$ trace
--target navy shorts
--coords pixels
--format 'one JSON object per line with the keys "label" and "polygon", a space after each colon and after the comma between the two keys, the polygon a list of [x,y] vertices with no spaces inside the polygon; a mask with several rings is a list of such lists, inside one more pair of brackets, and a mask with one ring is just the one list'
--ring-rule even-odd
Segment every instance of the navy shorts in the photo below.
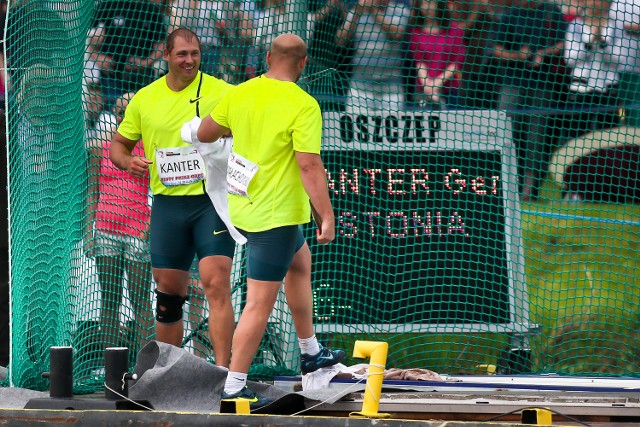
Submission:
{"label": "navy shorts", "polygon": [[297,225],[280,227],[265,231],[259,232],[252,232],[240,231],[247,239],[245,254],[247,277],[255,280],[277,282],[282,281],[285,277],[291,263],[296,252],[304,245],[305,241],[301,227]]}
{"label": "navy shorts", "polygon": [[155,195],[152,206],[150,230],[150,240],[151,262],[153,268],[174,269],[189,271],[195,255],[200,259],[209,256],[220,255],[233,258],[235,247],[235,242],[217,213],[208,194],[193,196],[173,196]]}

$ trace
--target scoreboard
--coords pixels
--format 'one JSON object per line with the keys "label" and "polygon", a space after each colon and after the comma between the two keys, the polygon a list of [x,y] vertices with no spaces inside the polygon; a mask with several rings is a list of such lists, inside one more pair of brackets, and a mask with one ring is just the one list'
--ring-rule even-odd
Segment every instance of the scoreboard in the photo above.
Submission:
{"label": "scoreboard", "polygon": [[328,113],[323,117],[323,159],[327,173],[327,182],[336,218],[336,240],[325,246],[314,243],[312,226],[306,231],[313,255],[314,318],[318,329],[325,332],[360,331],[380,332],[429,330],[434,332],[515,330],[525,328],[528,321],[528,307],[523,279],[523,264],[519,222],[516,160],[507,117],[499,111],[449,111],[359,115]]}

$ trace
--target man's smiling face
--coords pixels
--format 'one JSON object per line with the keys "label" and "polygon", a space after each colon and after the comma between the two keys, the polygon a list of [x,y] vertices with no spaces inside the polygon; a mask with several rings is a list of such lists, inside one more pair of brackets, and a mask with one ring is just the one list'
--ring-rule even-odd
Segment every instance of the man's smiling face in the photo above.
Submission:
{"label": "man's smiling face", "polygon": [[174,41],[173,47],[170,52],[165,52],[165,60],[167,61],[169,73],[173,74],[177,78],[184,81],[192,81],[195,77],[200,67],[201,57],[200,47],[198,41],[194,38],[188,40],[183,37],[177,37]]}

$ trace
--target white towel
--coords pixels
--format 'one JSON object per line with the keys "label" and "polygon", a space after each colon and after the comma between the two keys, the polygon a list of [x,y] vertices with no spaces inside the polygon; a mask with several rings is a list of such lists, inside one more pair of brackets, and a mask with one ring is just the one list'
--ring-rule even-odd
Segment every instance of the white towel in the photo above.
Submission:
{"label": "white towel", "polygon": [[230,218],[228,209],[227,188],[227,165],[233,142],[233,137],[223,137],[211,143],[202,143],[197,138],[197,130],[201,122],[201,118],[195,117],[190,122],[184,123],[181,129],[181,136],[184,141],[193,145],[198,151],[204,159],[206,167],[206,190],[213,204],[216,211],[228,229],[230,234],[237,243],[241,245],[246,244],[246,239],[233,225]]}

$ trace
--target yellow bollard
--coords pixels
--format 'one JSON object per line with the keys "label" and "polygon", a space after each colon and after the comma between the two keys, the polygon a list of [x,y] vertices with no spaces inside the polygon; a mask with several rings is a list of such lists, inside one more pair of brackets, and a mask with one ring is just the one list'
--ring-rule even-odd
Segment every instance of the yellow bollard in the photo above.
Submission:
{"label": "yellow bollard", "polygon": [[243,400],[237,399],[239,400],[222,400],[220,406],[220,413],[241,414],[250,414],[250,404],[248,400]]}
{"label": "yellow bollard", "polygon": [[550,410],[543,408],[531,408],[527,409],[523,409],[521,413],[521,424],[547,425],[552,425],[552,414]]}
{"label": "yellow bollard", "polygon": [[356,341],[354,347],[354,357],[359,358],[364,358],[369,357],[369,365],[362,410],[361,412],[353,412],[348,415],[354,418],[389,418],[391,414],[382,413],[378,413],[381,392],[383,380],[383,374],[385,367],[388,349],[388,343],[384,342],[360,341]]}

